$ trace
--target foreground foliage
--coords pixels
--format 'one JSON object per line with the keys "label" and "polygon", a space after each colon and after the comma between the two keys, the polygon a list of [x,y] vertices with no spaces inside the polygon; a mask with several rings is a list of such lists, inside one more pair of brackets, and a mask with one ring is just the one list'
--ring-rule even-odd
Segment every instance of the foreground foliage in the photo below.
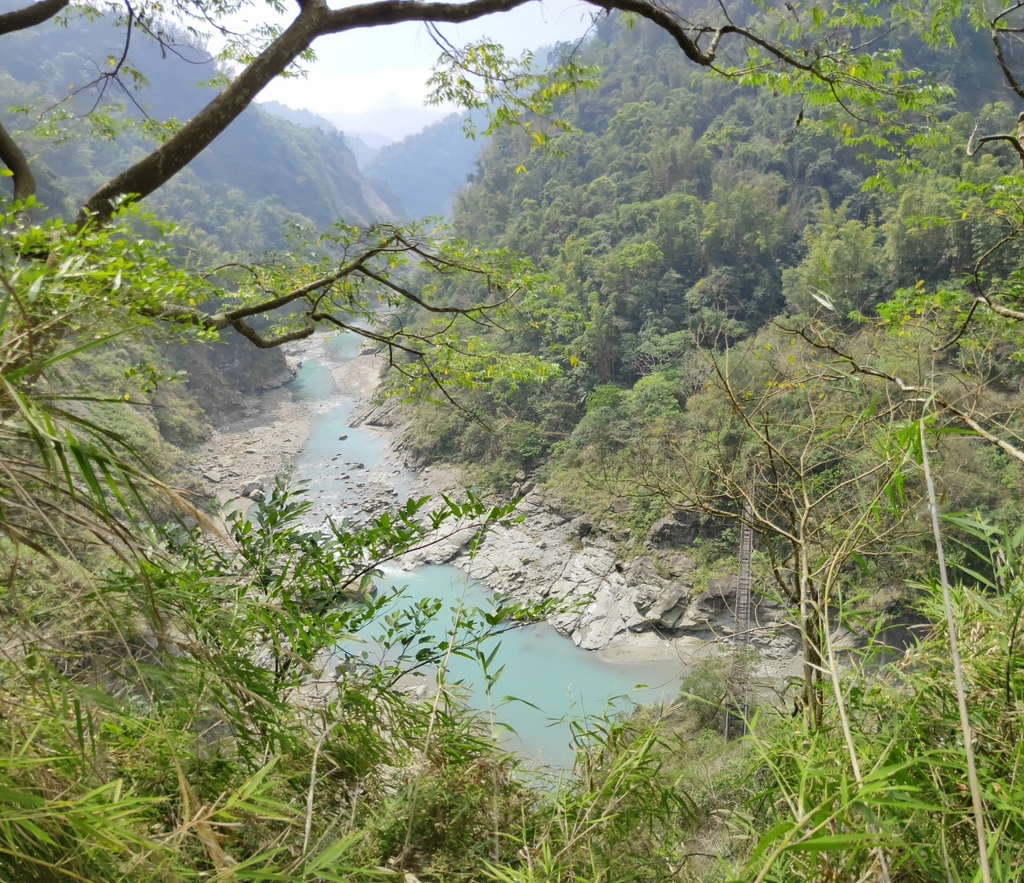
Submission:
{"label": "foreground foliage", "polygon": [[[488,611],[460,610],[457,629],[438,641],[434,619],[440,606],[426,601],[395,613],[394,594],[368,595],[378,563],[429,540],[451,520],[470,518],[485,525],[508,514],[475,503],[443,505],[423,520],[423,500],[358,530],[307,531],[299,522],[308,507],[279,483],[254,522],[235,519],[226,538],[209,540],[194,532],[164,532],[160,549],[129,567],[115,564],[92,575],[4,543],[4,650],[0,665],[0,876],[21,881],[110,880],[319,880],[391,879],[402,869],[429,879],[664,879],[694,816],[689,801],[662,772],[668,734],[613,724],[602,734],[580,735],[595,746],[580,757],[579,778],[540,790],[444,683],[445,662],[452,653],[474,658],[482,641],[545,613],[510,604]],[[437,691],[425,700],[409,698],[399,684],[411,671],[438,671]]]}
{"label": "foreground foliage", "polygon": [[[343,540],[308,533],[297,524],[306,505],[280,486],[265,506],[263,523],[234,522],[230,554],[222,542],[168,537],[165,554],[134,571],[117,566],[96,577],[64,567],[55,581],[51,561],[3,546],[4,565],[19,578],[5,580],[0,739],[0,867],[5,879],[29,881],[90,880],[390,880],[401,870],[424,880],[560,881],[783,880],[863,879],[884,863],[892,880],[971,879],[978,864],[940,593],[928,586],[920,606],[919,641],[904,657],[879,665],[883,643],[872,641],[825,681],[822,723],[816,729],[763,708],[745,740],[725,747],[720,737],[720,683],[709,669],[688,681],[683,704],[602,725],[582,738],[573,777],[537,788],[443,686],[428,701],[413,701],[394,687],[398,674],[474,648],[483,635],[512,626],[527,613],[518,607],[464,619],[466,629],[424,652],[386,650],[424,647],[416,640],[430,619],[415,612],[382,626],[380,612],[390,598],[349,598],[360,580],[338,583],[339,569],[356,573]],[[1024,690],[1017,661],[1021,612],[1022,540],[973,519],[957,520],[979,539],[970,554],[990,560],[998,577],[984,585],[970,569],[954,596],[994,880],[1014,880],[1020,874],[1021,802],[1019,716]],[[409,522],[378,521],[361,534],[381,552],[407,546]],[[340,639],[341,655],[322,662]]]}
{"label": "foreground foliage", "polygon": [[[362,838],[346,839],[334,814],[325,820],[314,808],[334,804],[359,817],[384,793],[397,787],[405,766],[485,763],[498,775],[504,763],[462,711],[439,698],[432,704],[410,703],[392,688],[400,672],[432,664],[527,614],[518,608],[505,608],[475,621],[469,616],[449,647],[431,646],[428,652],[397,653],[389,665],[373,665],[369,655],[337,649],[340,640],[378,629],[385,600],[367,596],[377,563],[414,546],[450,518],[488,515],[479,504],[445,506],[420,523],[422,500],[354,535],[337,527],[330,536],[302,530],[298,521],[306,508],[280,484],[263,507],[259,524],[236,520],[230,526],[230,545],[191,533],[165,537],[161,545],[129,567],[110,565],[94,574],[62,568],[54,581],[54,562],[5,542],[3,694],[4,858],[12,879],[152,879],[233,868],[236,879],[272,879],[277,872],[299,879],[344,879],[345,854],[357,854]],[[382,654],[392,647],[416,647],[425,617],[412,616],[374,641]],[[384,755],[396,780],[389,783]]]}
{"label": "foreground foliage", "polygon": [[[813,730],[763,716],[750,743],[761,789],[752,806],[760,807],[750,832],[757,843],[746,865],[748,877],[760,880],[807,880],[862,879],[886,863],[893,880],[980,880],[980,860],[955,683],[940,586],[937,581],[922,587],[920,640],[903,656],[878,668],[884,644],[871,644],[831,683],[824,726]],[[1007,533],[975,519],[954,520],[978,539],[972,551],[996,567],[994,581],[968,569],[952,596],[978,772],[990,876],[985,879],[1016,881],[1022,872],[1020,845],[1023,836],[1020,712],[1024,691],[1018,648],[1022,603],[1021,532]]]}

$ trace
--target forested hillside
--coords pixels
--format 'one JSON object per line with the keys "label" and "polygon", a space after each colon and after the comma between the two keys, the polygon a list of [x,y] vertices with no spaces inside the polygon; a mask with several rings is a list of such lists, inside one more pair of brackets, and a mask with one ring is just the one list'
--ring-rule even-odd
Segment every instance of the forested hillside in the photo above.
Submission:
{"label": "forested hillside", "polygon": [[[275,101],[260,102],[261,109],[276,116],[298,125],[330,132],[336,130],[337,126],[325,117],[304,109],[294,109]],[[371,146],[358,135],[343,131],[344,141],[355,157],[362,171],[368,170],[382,146]],[[373,183],[376,188],[384,187],[384,182],[380,180]],[[388,200],[388,204],[393,208],[395,204]]]}
{"label": "forested hillside", "polygon": [[[1017,242],[1003,242],[1006,227],[983,209],[985,199],[1020,162],[1009,148],[968,157],[964,151],[973,130],[996,133],[1013,125],[1012,107],[988,102],[1000,93],[1000,74],[986,46],[968,41],[955,52],[917,50],[918,60],[958,82],[939,112],[923,116],[910,153],[899,162],[884,142],[871,143],[878,130],[831,108],[810,107],[802,96],[776,96],[696,73],[659,29],[641,23],[632,31],[616,20],[604,22],[578,59],[602,69],[599,88],[563,100],[556,112],[574,130],[557,134],[539,151],[523,130],[504,131],[490,141],[475,179],[458,197],[453,221],[459,234],[526,254],[556,282],[556,297],[530,296],[490,342],[499,349],[527,349],[560,365],[560,377],[538,385],[502,384],[460,392],[462,403],[485,414],[502,429],[489,433],[465,411],[422,409],[417,442],[421,455],[477,464],[479,478],[507,487],[519,469],[537,470],[567,490],[598,471],[608,480],[596,494],[589,477],[577,504],[604,509],[620,467],[645,461],[651,438],[674,437],[679,448],[695,452],[706,429],[687,418],[728,350],[736,363],[794,349],[813,360],[797,332],[807,328],[855,354],[878,352],[884,369],[912,381],[925,371],[997,397],[1001,408],[1014,407],[1022,373],[1017,360],[996,358],[1013,347],[967,336],[932,351],[955,316],[932,312],[961,292],[969,307],[972,274],[983,259],[985,274],[1004,278],[1017,266]],[[985,462],[985,469],[965,469],[952,484],[957,505],[994,511],[1016,504],[1020,488],[1014,467]],[[634,497],[636,526],[644,527],[679,501],[655,491]],[[1011,492],[1001,496],[991,485],[991,468],[1011,470],[998,484]],[[455,303],[471,303],[475,292],[451,290]],[[985,487],[971,487],[971,475],[983,474]],[[823,383],[824,408],[836,385]],[[641,481],[626,468],[623,481]]]}
{"label": "forested hillside", "polygon": [[410,213],[417,218],[448,215],[456,191],[465,184],[474,167],[482,146],[480,142],[468,137],[466,133],[466,118],[461,114],[452,114],[447,118],[426,127],[423,131],[380,149],[366,167],[367,173],[385,180],[400,197]]}

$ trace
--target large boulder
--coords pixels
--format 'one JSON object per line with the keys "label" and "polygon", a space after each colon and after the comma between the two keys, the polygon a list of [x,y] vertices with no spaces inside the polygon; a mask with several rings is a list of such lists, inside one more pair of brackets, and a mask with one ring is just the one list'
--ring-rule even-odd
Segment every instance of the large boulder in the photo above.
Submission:
{"label": "large boulder", "polygon": [[678,627],[690,605],[692,582],[684,579],[667,579],[656,571],[654,562],[649,559],[637,558],[630,565],[625,575],[628,589],[626,600],[631,604],[634,617],[630,624],[630,630],[636,632],[654,629],[661,631],[674,632]]}
{"label": "large boulder", "polygon": [[685,511],[680,511],[658,520],[649,530],[649,540],[656,545],[677,548],[691,546],[694,542],[707,529],[702,516],[697,513]]}
{"label": "large boulder", "polygon": [[256,499],[253,495],[258,493],[262,498],[264,491],[264,487],[262,482],[258,481],[249,481],[241,490],[241,497]]}
{"label": "large boulder", "polygon": [[623,617],[619,591],[612,581],[603,581],[594,594],[591,602],[581,615],[579,625],[572,633],[572,640],[583,649],[596,650],[605,648],[615,636],[629,629],[629,624]]}
{"label": "large boulder", "polygon": [[689,607],[690,600],[688,592],[683,587],[670,587],[667,591],[651,585],[643,585],[632,588],[631,596],[632,604],[639,617],[639,621],[630,624],[630,630],[638,632],[653,629],[672,632],[678,628]]}

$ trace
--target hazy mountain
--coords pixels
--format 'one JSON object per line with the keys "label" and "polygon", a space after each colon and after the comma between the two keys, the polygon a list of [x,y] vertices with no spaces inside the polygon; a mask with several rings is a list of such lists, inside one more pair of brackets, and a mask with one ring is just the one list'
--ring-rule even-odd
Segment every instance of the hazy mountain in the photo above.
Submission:
{"label": "hazy mountain", "polygon": [[[292,108],[278,101],[266,101],[259,104],[260,109],[294,124],[316,129],[329,133],[338,132],[338,127],[326,117],[304,108]],[[370,162],[375,158],[380,147],[393,143],[391,139],[379,135],[369,134],[363,136],[343,131],[345,142],[357,160],[359,168],[365,170]]]}
{"label": "hazy mountain", "polygon": [[[241,251],[260,251],[278,242],[284,219],[325,227],[338,220],[360,223],[405,217],[405,211],[390,191],[365,179],[343,135],[328,120],[310,126],[311,112],[295,112],[301,126],[251,106],[202,155],[146,201],[147,208],[165,217],[186,223],[199,234],[215,237],[224,247]],[[62,109],[86,111],[100,98],[114,122],[146,115],[157,120],[189,118],[216,93],[207,82],[218,74],[215,60],[204,48],[179,37],[171,52],[137,34],[132,43],[131,61],[143,85],[128,92],[115,81],[99,78],[97,65],[110,56],[118,57],[125,35],[108,20],[71,19],[64,27],[52,23],[8,36],[0,63],[0,86],[7,106],[52,107],[63,101]],[[137,129],[116,140],[77,140],[77,122],[69,126],[70,140],[56,148],[27,134],[36,120],[9,114],[1,116],[31,154],[46,157],[36,163],[40,199],[57,213],[70,214],[93,189],[152,147]],[[85,87],[80,93],[69,93],[69,87]]]}
{"label": "hazy mountain", "polygon": [[[355,156],[361,170],[366,171],[369,166],[374,160],[378,154],[380,145],[374,146],[372,142],[378,140],[369,135],[365,137],[370,140],[364,140],[363,136],[356,135],[349,133],[344,133],[345,140],[350,149]],[[392,142],[384,140],[385,145]]]}
{"label": "hazy mountain", "polygon": [[482,142],[469,139],[464,130],[464,120],[462,114],[451,114],[443,120],[427,127],[421,132],[409,136],[399,142],[381,148],[369,165],[365,166],[366,172],[387,182],[413,217],[448,214],[456,190],[465,184],[475,165],[482,148]]}
{"label": "hazy mountain", "polygon": [[358,113],[335,112],[325,115],[342,131],[359,135],[370,147],[380,147],[419,131],[431,124],[440,121],[447,115],[445,111],[432,108],[402,106],[396,102],[392,104]]}
{"label": "hazy mountain", "polygon": [[337,128],[330,120],[323,116],[305,108],[294,108],[277,101],[258,102],[258,108],[264,111],[294,124],[329,132],[334,132]]}

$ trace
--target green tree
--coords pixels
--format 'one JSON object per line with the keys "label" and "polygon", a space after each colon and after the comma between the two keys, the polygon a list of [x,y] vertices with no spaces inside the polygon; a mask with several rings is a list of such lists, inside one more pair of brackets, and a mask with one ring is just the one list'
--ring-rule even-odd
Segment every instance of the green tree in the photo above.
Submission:
{"label": "green tree", "polygon": [[866,314],[882,290],[882,256],[876,240],[877,233],[872,224],[846,219],[844,206],[833,212],[825,207],[816,226],[806,231],[804,236],[807,252],[798,267],[783,273],[783,284],[787,303],[794,312],[812,315],[823,306],[844,318],[856,314]]}
{"label": "green tree", "polygon": [[668,511],[695,511],[727,523],[745,521],[755,530],[776,595],[794,610],[803,660],[802,705],[813,727],[823,720],[821,686],[830,633],[839,625],[830,616],[851,614],[864,593],[857,587],[884,557],[892,569],[894,545],[910,543],[905,521],[913,507],[903,495],[904,456],[892,440],[914,416],[914,402],[878,401],[853,378],[829,367],[806,342],[766,333],[720,355],[705,352],[712,372],[706,388],[688,400],[686,413],[667,426],[636,439],[622,465],[621,481],[665,500]]}

